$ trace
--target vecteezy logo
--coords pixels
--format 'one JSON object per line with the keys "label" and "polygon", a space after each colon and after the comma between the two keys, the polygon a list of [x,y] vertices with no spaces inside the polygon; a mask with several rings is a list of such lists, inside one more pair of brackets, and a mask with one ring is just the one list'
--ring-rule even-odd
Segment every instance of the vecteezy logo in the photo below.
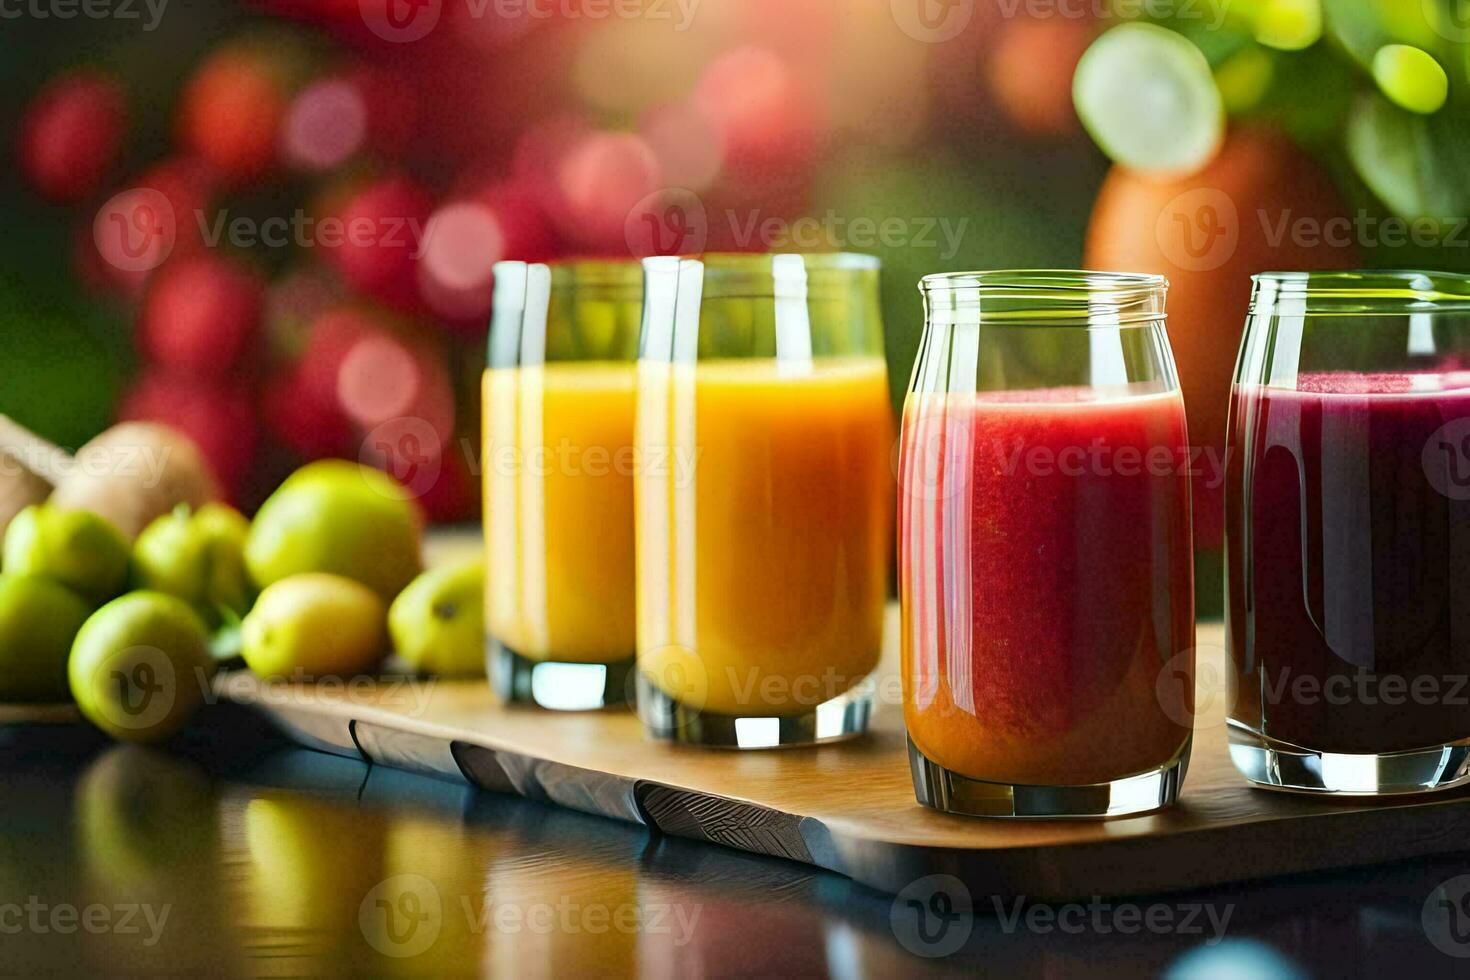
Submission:
{"label": "vecteezy logo", "polygon": [[1421,7],[1426,22],[1441,36],[1452,43],[1461,44],[1470,43],[1470,0],[1422,0]]}
{"label": "vecteezy logo", "polygon": [[131,673],[120,670],[111,670],[110,675],[117,685],[117,702],[126,714],[136,717],[146,712],[155,695],[161,694],[165,686],[157,682],[152,665],[145,662],[133,665]]}
{"label": "vecteezy logo", "polygon": [[[625,693],[630,704],[638,703],[640,716],[650,731],[656,735],[669,736],[691,723],[705,707],[709,696],[709,671],[696,650],[676,645],[668,645],[649,649],[639,662],[637,670],[629,671]],[[636,697],[636,684],[640,676],[647,683],[678,704],[681,710],[676,717],[664,717],[651,710],[644,710],[645,704]],[[738,677],[737,682],[746,680]]]}
{"label": "vecteezy logo", "polygon": [[901,436],[890,453],[890,467],[898,484],[901,503],[920,502],[950,502],[967,490],[975,471],[976,458],[1002,466],[1024,450],[1024,446],[1007,447],[998,440],[976,440],[969,421],[941,410],[927,411],[922,407],[907,419]]}
{"label": "vecteezy logo", "polygon": [[97,684],[94,689],[105,693],[97,702],[98,710],[113,724],[120,728],[137,731],[147,730],[164,721],[174,705],[177,680],[172,662],[162,650],[149,646],[136,646],[123,649],[106,658],[97,668]]}
{"label": "vecteezy logo", "polygon": [[384,955],[396,958],[405,958],[419,955],[428,950],[437,939],[442,926],[442,902],[440,894],[433,882],[420,875],[404,874],[385,879],[366,894],[359,907],[359,924],[364,937],[373,948]]}
{"label": "vecteezy logo", "polygon": [[1425,900],[1421,913],[1421,924],[1427,937],[1436,948],[1447,955],[1458,958],[1470,958],[1470,875],[1462,875],[1447,880],[1435,888]]}
{"label": "vecteezy logo", "polygon": [[702,200],[692,191],[681,188],[667,188],[647,195],[634,205],[625,222],[625,239],[631,253],[635,256],[695,254],[704,251],[708,236],[708,216]]}
{"label": "vecteezy logo", "polygon": [[890,909],[890,927],[903,948],[916,955],[931,958],[948,956],[960,950],[968,940],[974,924],[970,892],[961,880],[951,875],[937,874],[916,880],[899,892]]}
{"label": "vecteezy logo", "polygon": [[126,272],[146,272],[159,266],[167,259],[174,247],[177,233],[176,218],[172,205],[166,196],[153,188],[142,187],[125,190],[113,196],[99,210],[93,223],[93,239],[99,254],[109,265]]}
{"label": "vecteezy logo", "polygon": [[1430,436],[1424,446],[1421,462],[1428,481],[1440,493],[1451,500],[1460,501],[1470,500],[1470,417],[1463,417],[1446,422]]}
{"label": "vecteezy logo", "polygon": [[891,15],[902,31],[915,40],[927,43],[941,43],[955,38],[969,26],[974,14],[976,0],[891,0]]}
{"label": "vecteezy logo", "polygon": [[366,435],[360,451],[360,461],[366,465],[386,471],[416,497],[421,497],[435,486],[440,475],[442,464],[443,443],[436,429],[423,418],[406,416],[391,419],[378,425]]}
{"label": "vecteezy logo", "polygon": [[1197,272],[1212,271],[1224,265],[1234,254],[1238,245],[1240,229],[1237,209],[1232,199],[1225,192],[1212,188],[1197,188],[1178,195],[1167,203],[1159,215],[1156,225],[1156,239],[1164,256],[1174,265],[1184,270]]}
{"label": "vecteezy logo", "polygon": [[397,43],[408,43],[422,39],[437,25],[442,11],[442,0],[359,0],[359,11],[366,26],[377,36],[387,41]]}
{"label": "vecteezy logo", "polygon": [[1160,708],[1169,720],[1185,728],[1217,727],[1225,724],[1231,708],[1232,683],[1225,667],[1225,653],[1218,647],[1205,647],[1197,649],[1192,648],[1181,651],[1164,664],[1156,677],[1155,694]]}

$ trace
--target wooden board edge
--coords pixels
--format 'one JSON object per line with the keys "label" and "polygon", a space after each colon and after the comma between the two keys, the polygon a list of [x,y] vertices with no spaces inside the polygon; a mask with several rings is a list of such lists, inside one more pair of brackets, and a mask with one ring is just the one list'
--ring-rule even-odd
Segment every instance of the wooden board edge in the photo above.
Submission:
{"label": "wooden board edge", "polygon": [[[890,895],[925,875],[947,873],[961,878],[976,899],[1062,901],[1185,891],[1284,875],[1370,865],[1470,850],[1470,810],[1463,806],[1425,806],[1326,812],[1301,819],[1247,821],[1145,838],[1122,838],[1073,844],[966,850],[862,838],[814,817],[780,811],[755,801],[582,768],[509,750],[490,739],[472,740],[435,731],[432,724],[390,716],[323,720],[323,713],[256,703],[288,736],[309,748],[357,756],[370,763],[462,782],[480,791],[513,795],[649,828],[659,833],[823,868]],[[1352,820],[1353,851],[1345,851],[1331,821]]]}

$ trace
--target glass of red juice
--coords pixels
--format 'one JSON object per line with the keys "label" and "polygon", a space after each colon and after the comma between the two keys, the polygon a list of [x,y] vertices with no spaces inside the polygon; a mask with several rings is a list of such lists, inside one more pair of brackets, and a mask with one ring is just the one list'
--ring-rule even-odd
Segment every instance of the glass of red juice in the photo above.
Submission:
{"label": "glass of red juice", "polygon": [[1273,273],[1256,276],[1232,400],[1227,459],[1227,644],[1232,660],[1230,747],[1235,765],[1252,783],[1271,789],[1379,797],[1444,789],[1470,782],[1470,277],[1439,273],[1397,272]]}
{"label": "glass of red juice", "polygon": [[1002,817],[1105,817],[1147,812],[1175,802],[1187,768],[1193,723],[1194,619],[1188,435],[1183,402],[1164,326],[1166,281],[1162,277],[1085,272],[1021,271],[933,275],[921,281],[927,319],[905,407],[899,466],[899,534],[903,700],[916,797],[925,806],[956,813]]}

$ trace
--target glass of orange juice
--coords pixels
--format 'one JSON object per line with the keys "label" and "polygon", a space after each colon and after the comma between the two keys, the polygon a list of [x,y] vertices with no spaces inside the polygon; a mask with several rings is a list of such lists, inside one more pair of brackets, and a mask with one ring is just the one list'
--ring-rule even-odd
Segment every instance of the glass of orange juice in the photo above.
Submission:
{"label": "glass of orange juice", "polygon": [[637,503],[638,707],[648,733],[657,739],[748,749],[852,737],[866,729],[872,694],[870,676],[878,661],[892,545],[893,478],[889,463],[894,428],[878,297],[879,262],[863,255],[747,254],[645,259],[645,307],[638,368]]}
{"label": "glass of orange juice", "polygon": [[499,263],[495,268],[495,292],[483,393],[484,425],[483,492],[487,563],[487,665],[492,684],[504,701],[564,710],[584,710],[625,704],[631,699],[634,650],[634,419],[637,351],[642,299],[642,271],[636,262],[587,261],[562,264]]}

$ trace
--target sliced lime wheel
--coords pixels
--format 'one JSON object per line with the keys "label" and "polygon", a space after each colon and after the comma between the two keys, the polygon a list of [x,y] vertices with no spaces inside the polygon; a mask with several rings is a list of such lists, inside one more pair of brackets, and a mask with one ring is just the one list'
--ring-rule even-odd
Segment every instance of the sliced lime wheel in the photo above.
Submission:
{"label": "sliced lime wheel", "polygon": [[1101,35],[1086,51],[1074,75],[1073,98],[1080,119],[1096,143],[1113,161],[1131,169],[1165,173],[1195,172],[1213,158],[1223,137],[1225,120],[1222,98],[1205,57],[1191,41],[1174,32],[1152,24],[1131,23],[1118,26]]}

